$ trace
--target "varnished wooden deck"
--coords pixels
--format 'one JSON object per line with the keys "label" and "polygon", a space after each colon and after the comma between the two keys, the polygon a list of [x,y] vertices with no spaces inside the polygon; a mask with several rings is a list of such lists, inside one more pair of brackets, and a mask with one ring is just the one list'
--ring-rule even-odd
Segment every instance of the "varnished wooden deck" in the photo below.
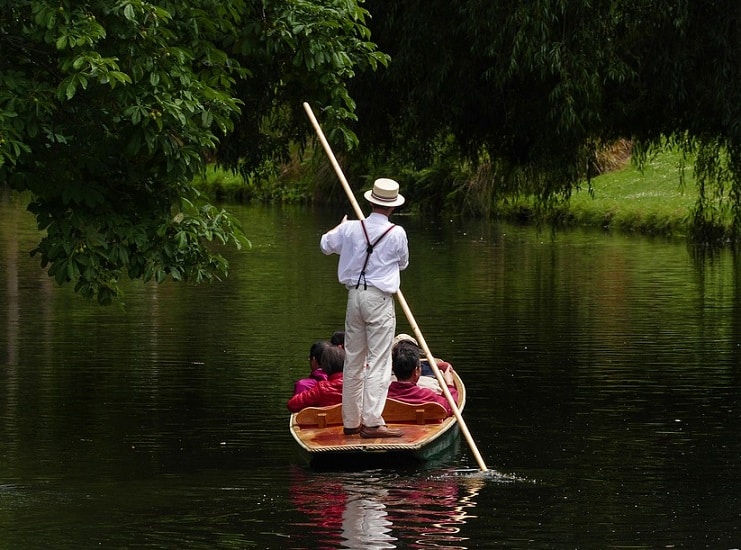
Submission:
{"label": "varnished wooden deck", "polygon": [[[292,435],[302,448],[312,455],[329,454],[408,452],[417,455],[452,430],[457,424],[456,416],[444,417],[444,408],[434,402],[418,406],[405,404],[392,400],[388,400],[383,415],[389,427],[402,430],[404,435],[398,438],[380,438],[366,439],[357,434],[348,436],[344,434],[341,417],[341,404],[332,407],[308,408],[290,416],[290,430]],[[462,411],[465,404],[465,389],[456,372],[455,380],[459,395],[458,408]]]}

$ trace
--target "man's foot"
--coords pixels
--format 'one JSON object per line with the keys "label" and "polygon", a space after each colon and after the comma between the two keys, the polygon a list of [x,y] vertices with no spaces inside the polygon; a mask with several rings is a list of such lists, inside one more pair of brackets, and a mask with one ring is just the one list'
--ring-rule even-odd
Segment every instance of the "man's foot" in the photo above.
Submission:
{"label": "man's foot", "polygon": [[350,428],[344,427],[343,430],[344,435],[353,435],[357,434],[361,432],[362,426],[359,426],[355,428]]}
{"label": "man's foot", "polygon": [[362,426],[359,431],[362,438],[391,438],[400,437],[405,434],[401,431],[388,428],[386,425],[379,425],[381,426],[369,427]]}

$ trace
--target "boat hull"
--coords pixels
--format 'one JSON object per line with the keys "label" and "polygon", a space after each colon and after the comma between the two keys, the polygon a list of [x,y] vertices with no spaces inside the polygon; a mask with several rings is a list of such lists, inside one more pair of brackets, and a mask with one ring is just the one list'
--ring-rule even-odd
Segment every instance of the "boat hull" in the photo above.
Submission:
{"label": "boat hull", "polygon": [[[376,458],[386,455],[423,461],[428,461],[443,455],[451,449],[459,438],[459,426],[455,415],[440,420],[420,421],[419,413],[416,421],[404,420],[402,414],[394,415],[388,404],[383,416],[388,426],[402,431],[404,436],[397,438],[363,438],[358,434],[349,436],[344,434],[342,424],[338,417],[340,413],[340,406],[324,408],[325,417],[321,423],[327,425],[307,424],[297,412],[290,416],[289,426],[292,436],[313,462],[316,459],[329,460],[343,457],[348,460],[352,455],[356,458]],[[456,373],[455,379],[458,396],[458,408],[461,413],[465,405],[465,387]]]}

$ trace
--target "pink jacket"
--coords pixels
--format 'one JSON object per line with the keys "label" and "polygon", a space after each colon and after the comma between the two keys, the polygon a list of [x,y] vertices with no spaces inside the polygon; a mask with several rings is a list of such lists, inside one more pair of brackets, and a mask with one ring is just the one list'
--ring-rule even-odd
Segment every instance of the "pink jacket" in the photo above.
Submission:
{"label": "pink jacket", "polygon": [[295,383],[294,390],[294,395],[301,393],[310,389],[316,386],[319,381],[323,381],[328,379],[327,375],[324,372],[321,368],[319,368],[313,371],[312,371],[309,377],[300,379]]}

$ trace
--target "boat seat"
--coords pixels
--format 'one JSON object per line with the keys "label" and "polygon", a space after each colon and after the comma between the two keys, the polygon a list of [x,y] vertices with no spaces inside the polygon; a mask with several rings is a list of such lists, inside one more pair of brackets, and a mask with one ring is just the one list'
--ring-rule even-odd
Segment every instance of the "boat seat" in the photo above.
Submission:
{"label": "boat seat", "polygon": [[409,404],[391,398],[386,400],[386,402],[383,413],[383,417],[386,422],[393,423],[414,423],[419,424],[438,423],[445,419],[448,415],[447,410],[441,404],[434,402],[428,402],[420,404]]}
{"label": "boat seat", "polygon": [[[393,399],[387,399],[383,413],[384,420],[389,423],[414,423],[418,424],[439,423],[448,416],[446,409],[438,403],[434,402],[413,405]],[[342,424],[341,404],[325,407],[307,407],[296,413],[295,421],[299,426],[323,428],[329,426]]]}
{"label": "boat seat", "polygon": [[341,403],[336,405],[323,407],[307,407],[296,413],[295,422],[301,426],[322,428],[333,425],[342,425]]}

